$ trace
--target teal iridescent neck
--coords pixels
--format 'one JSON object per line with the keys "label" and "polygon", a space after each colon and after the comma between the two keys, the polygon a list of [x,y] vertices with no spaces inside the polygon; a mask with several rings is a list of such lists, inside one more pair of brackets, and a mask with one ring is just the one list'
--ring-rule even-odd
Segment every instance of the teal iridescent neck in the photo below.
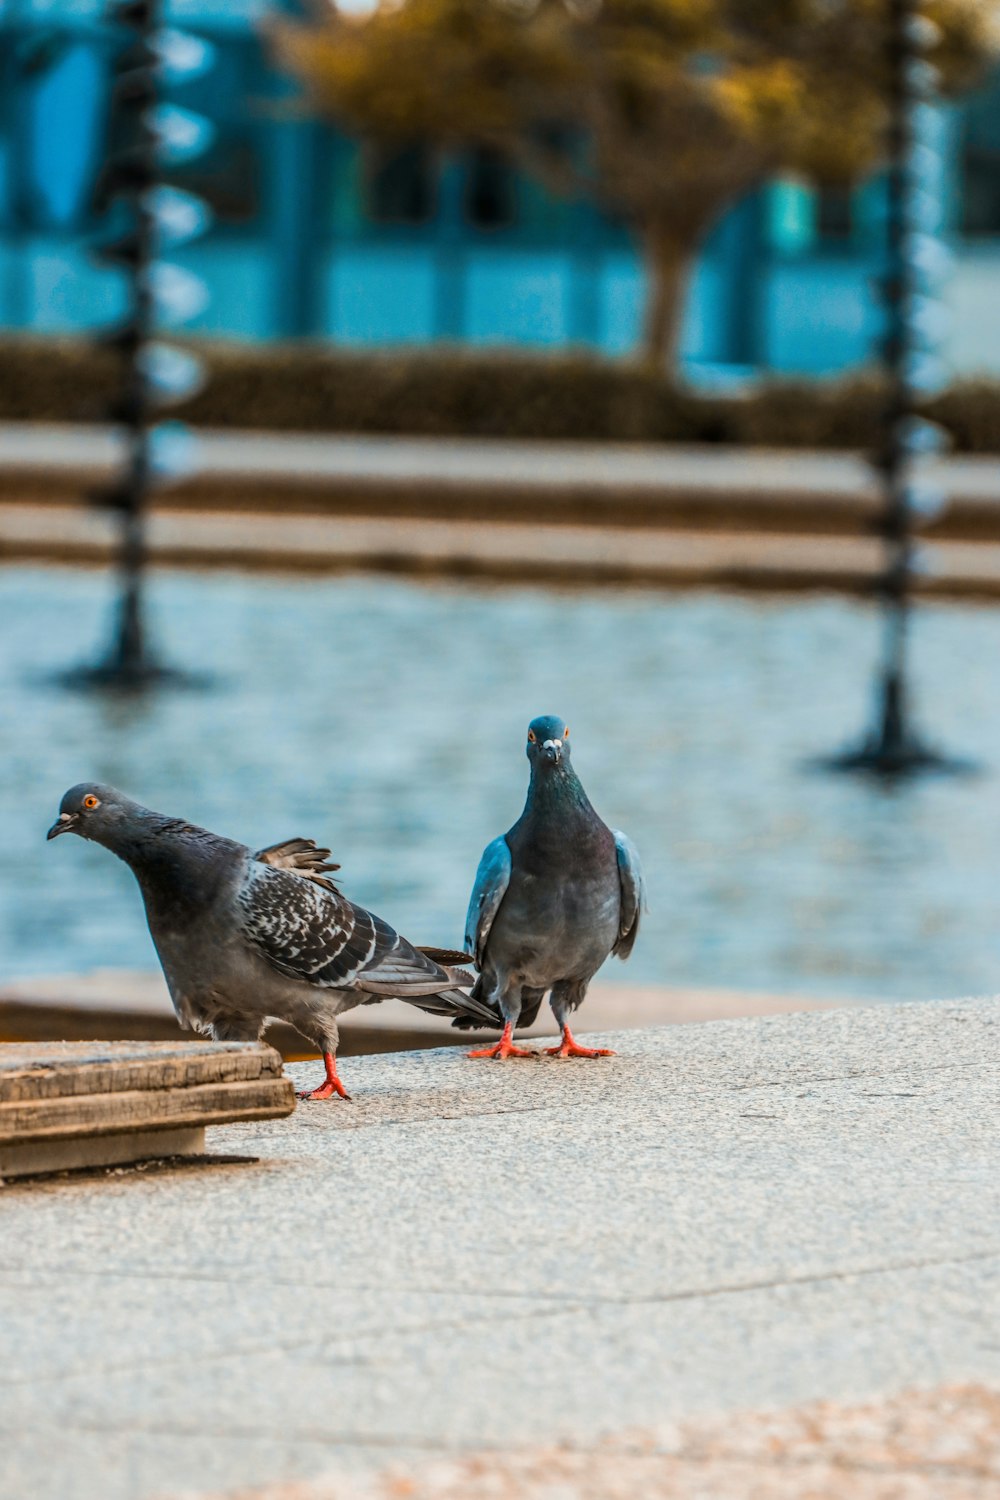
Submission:
{"label": "teal iridescent neck", "polygon": [[562,817],[574,810],[591,814],[593,810],[582,784],[571,764],[565,761],[555,766],[532,764],[530,781],[525,811],[544,816],[549,811]]}

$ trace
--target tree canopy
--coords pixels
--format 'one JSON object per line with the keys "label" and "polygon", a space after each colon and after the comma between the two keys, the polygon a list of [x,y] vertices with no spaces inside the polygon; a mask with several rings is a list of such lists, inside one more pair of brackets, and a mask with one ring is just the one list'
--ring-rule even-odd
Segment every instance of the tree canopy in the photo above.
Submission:
{"label": "tree canopy", "polygon": [[[425,141],[443,147],[481,145],[497,148],[555,190],[585,196],[629,224],[644,250],[651,279],[644,352],[659,363],[671,350],[687,265],[706,231],[730,204],[777,173],[799,172],[822,181],[852,181],[874,165],[882,148],[887,64],[887,0],[384,0],[363,20],[327,7],[316,21],[282,27],[278,45],[323,109],[349,131],[383,142]],[[932,58],[949,90],[966,86],[991,51],[988,10],[981,0],[928,0],[924,13],[935,27]]]}

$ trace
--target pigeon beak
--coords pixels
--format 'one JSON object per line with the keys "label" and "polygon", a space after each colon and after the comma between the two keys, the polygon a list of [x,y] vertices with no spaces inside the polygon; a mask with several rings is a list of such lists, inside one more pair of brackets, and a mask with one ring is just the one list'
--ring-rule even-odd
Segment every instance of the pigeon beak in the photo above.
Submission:
{"label": "pigeon beak", "polygon": [[68,813],[61,813],[56,821],[47,832],[46,840],[49,841],[66,832],[74,830],[79,820],[78,814]]}
{"label": "pigeon beak", "polygon": [[562,758],[562,744],[560,740],[551,739],[544,742],[542,747],[543,753],[548,761],[553,764],[558,764]]}

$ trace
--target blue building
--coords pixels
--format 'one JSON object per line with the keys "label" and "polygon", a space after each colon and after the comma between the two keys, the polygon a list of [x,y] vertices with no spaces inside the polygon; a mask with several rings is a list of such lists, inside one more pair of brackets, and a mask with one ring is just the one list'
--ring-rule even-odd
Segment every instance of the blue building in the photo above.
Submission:
{"label": "blue building", "polygon": [[[387,156],[339,136],[326,125],[298,117],[288,106],[288,85],[272,67],[259,29],[269,7],[264,0],[173,0],[170,18],[215,40],[220,54],[212,73],[176,92],[177,101],[210,116],[217,130],[211,150],[177,177],[210,201],[217,221],[210,235],[175,258],[206,280],[212,296],[191,329],[219,337],[269,340],[302,336],[366,346],[449,340],[482,344],[577,345],[626,354],[638,338],[644,292],[643,267],[626,232],[587,206],[554,199],[490,152],[444,158],[416,149]],[[101,224],[98,169],[108,130],[106,78],[115,35],[103,22],[103,0],[0,0],[0,328],[63,333],[106,325],[118,311],[118,276],[93,264],[86,249]],[[872,287],[880,259],[884,199],[878,181],[847,193],[819,192],[802,183],[777,182],[731,211],[707,242],[692,276],[682,338],[682,355],[689,370],[833,373],[866,360],[878,322]],[[975,99],[940,116],[944,163],[937,195],[956,256],[947,294],[952,316],[947,355],[956,373],[1000,369],[1000,84],[999,80]]]}

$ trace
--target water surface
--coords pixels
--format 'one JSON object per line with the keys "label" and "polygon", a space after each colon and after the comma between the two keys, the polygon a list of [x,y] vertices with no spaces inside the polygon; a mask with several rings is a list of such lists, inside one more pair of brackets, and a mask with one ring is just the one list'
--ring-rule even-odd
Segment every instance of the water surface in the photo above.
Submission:
{"label": "water surface", "polygon": [[217,675],[212,692],[165,692],[137,706],[64,691],[45,679],[55,670],[95,654],[107,624],[108,578],[97,571],[0,568],[0,756],[3,856],[0,866],[0,976],[154,964],[137,891],[128,872],[104,851],[75,840],[44,844],[63,789],[84,778],[113,782],[149,804],[258,846],[297,833],[332,844],[350,896],[379,910],[416,941],[456,944],[479,851],[520,812],[527,776],[522,740],[530,716],[558,712],[571,724],[575,763],[599,812],[638,842],[648,874],[651,908],[633,959],[608,971],[623,980],[879,998],[925,998],[1000,990],[1000,612],[974,607],[926,606],[914,642],[921,721],[951,748],[983,760],[990,773],[973,780],[928,780],[891,793],[860,780],[803,773],[803,758],[839,746],[865,723],[876,626],[870,611],[848,600],[472,587],[369,577],[314,579],[164,572],[153,585],[155,633],[171,660]]}

